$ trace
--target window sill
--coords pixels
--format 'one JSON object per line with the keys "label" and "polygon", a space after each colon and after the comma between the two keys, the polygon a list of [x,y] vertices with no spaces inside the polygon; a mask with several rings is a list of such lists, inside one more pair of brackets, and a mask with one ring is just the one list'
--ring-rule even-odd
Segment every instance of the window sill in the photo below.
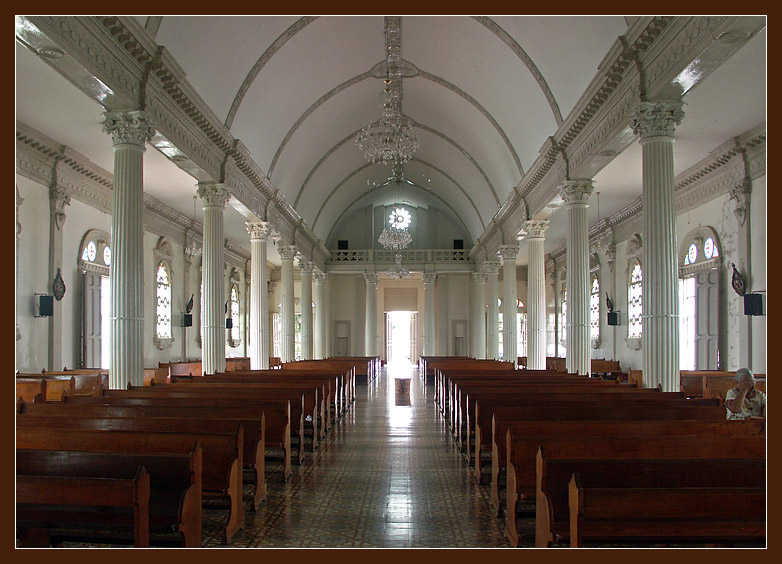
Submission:
{"label": "window sill", "polygon": [[173,337],[169,338],[163,338],[153,337],[153,341],[158,350],[165,350],[171,348],[173,345],[173,341],[174,341]]}
{"label": "window sill", "polygon": [[642,346],[642,341],[641,337],[637,338],[626,337],[625,340],[629,348],[633,350],[641,350]]}

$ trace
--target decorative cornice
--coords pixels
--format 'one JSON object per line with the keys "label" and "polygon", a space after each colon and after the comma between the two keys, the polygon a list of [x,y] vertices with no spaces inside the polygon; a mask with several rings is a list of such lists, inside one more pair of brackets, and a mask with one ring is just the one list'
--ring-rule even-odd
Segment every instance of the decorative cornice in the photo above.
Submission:
{"label": "decorative cornice", "polygon": [[104,131],[112,136],[113,145],[126,144],[144,146],[152,137],[155,133],[155,127],[149,115],[144,111],[135,110],[133,111],[113,112],[109,111],[103,113],[105,120],[103,126]]}
{"label": "decorative cornice", "polygon": [[684,116],[683,102],[671,100],[663,100],[659,101],[643,101],[631,118],[630,124],[634,133],[640,135],[642,144],[647,138],[660,137],[673,137],[676,126],[680,124]]}

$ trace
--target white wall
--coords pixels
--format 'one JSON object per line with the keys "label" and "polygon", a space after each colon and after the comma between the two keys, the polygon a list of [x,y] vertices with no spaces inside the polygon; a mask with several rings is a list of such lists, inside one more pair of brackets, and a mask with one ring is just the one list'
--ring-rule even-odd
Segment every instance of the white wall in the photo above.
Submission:
{"label": "white wall", "polygon": [[[766,213],[766,176],[753,181],[751,207],[750,228],[752,245],[751,252],[751,274],[749,287],[751,291],[756,292],[767,289],[767,283],[766,266],[767,262]],[[767,317],[764,315],[751,317],[752,329],[752,370],[758,373],[766,373],[766,363]]]}

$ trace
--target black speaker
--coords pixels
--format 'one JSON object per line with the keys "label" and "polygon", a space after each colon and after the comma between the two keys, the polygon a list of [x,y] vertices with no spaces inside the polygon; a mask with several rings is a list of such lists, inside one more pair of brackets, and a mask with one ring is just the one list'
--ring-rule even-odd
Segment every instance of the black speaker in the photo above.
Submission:
{"label": "black speaker", "polygon": [[192,314],[187,313],[183,313],[183,322],[182,326],[185,327],[191,327],[193,323],[192,316]]}
{"label": "black speaker", "polygon": [[34,302],[34,317],[47,317],[53,315],[53,305],[54,297],[50,295],[44,295],[36,294]]}
{"label": "black speaker", "polygon": [[759,293],[749,293],[744,295],[744,314],[752,316],[764,315],[763,300],[763,295]]}
{"label": "black speaker", "polygon": [[226,318],[226,329],[232,329],[233,325],[233,321],[232,318]]}
{"label": "black speaker", "polygon": [[615,311],[613,312],[608,312],[607,315],[607,324],[610,326],[618,326],[619,324],[619,320],[618,313],[620,312]]}

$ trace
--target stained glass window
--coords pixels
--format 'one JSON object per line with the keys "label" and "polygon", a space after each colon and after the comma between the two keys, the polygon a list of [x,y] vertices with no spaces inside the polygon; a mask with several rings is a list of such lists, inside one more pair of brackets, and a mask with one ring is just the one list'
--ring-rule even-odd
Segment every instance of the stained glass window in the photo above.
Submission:
{"label": "stained glass window", "polygon": [[704,244],[704,254],[706,259],[710,259],[719,255],[718,249],[712,237],[708,237]]}
{"label": "stained glass window", "polygon": [[239,314],[239,296],[238,287],[232,284],[230,298],[230,309],[232,322],[231,335],[231,339],[234,343],[238,343],[240,339]]}
{"label": "stained glass window", "polygon": [[110,248],[107,244],[104,248],[103,253],[103,259],[106,266],[110,266],[111,262],[111,252]]}
{"label": "stained glass window", "polygon": [[94,241],[90,241],[86,247],[85,252],[85,258],[90,262],[94,262],[97,255],[97,249],[96,245]]}
{"label": "stained glass window", "polygon": [[598,277],[596,273],[592,275],[592,280],[590,294],[590,317],[591,337],[592,341],[598,339],[600,334],[600,290]]}
{"label": "stained glass window", "polygon": [[169,272],[165,263],[162,260],[158,265],[156,278],[157,280],[157,304],[156,309],[157,315],[156,328],[157,338],[172,338],[172,323],[171,288]]}
{"label": "stained glass window", "polygon": [[567,287],[563,283],[562,290],[561,317],[560,323],[561,331],[561,341],[566,343],[567,331]]}
{"label": "stained glass window", "polygon": [[692,264],[696,262],[698,251],[697,247],[694,243],[692,244],[691,244],[689,248],[687,257],[689,260],[689,264]]}
{"label": "stained glass window", "polygon": [[640,338],[642,333],[642,269],[639,261],[637,259],[633,264],[631,271],[628,288],[628,320],[629,326],[628,333],[628,337],[633,338]]}

